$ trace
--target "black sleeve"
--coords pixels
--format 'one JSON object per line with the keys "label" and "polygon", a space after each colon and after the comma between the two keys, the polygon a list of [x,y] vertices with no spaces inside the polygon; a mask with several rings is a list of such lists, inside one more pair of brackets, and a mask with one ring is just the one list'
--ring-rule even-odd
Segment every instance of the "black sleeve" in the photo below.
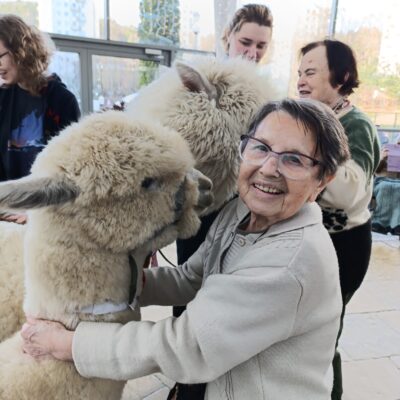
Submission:
{"label": "black sleeve", "polygon": [[60,120],[60,130],[61,130],[72,123],[78,121],[81,115],[79,106],[76,98],[71,92],[67,91],[68,95],[67,97],[65,106],[60,114],[61,119]]}
{"label": "black sleeve", "polygon": [[47,98],[47,103],[44,128],[46,142],[52,137],[58,135],[61,131],[72,123],[78,121],[81,114],[77,100],[73,93],[68,90],[65,86],[60,84],[53,88],[53,89]]}

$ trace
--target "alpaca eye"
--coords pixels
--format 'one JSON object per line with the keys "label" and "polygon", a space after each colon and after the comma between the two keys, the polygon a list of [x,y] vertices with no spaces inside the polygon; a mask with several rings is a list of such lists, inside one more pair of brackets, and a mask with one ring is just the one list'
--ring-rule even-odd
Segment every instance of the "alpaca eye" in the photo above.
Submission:
{"label": "alpaca eye", "polygon": [[142,188],[146,189],[147,190],[156,190],[159,186],[159,184],[157,180],[153,178],[149,178],[149,177],[143,180],[141,184]]}

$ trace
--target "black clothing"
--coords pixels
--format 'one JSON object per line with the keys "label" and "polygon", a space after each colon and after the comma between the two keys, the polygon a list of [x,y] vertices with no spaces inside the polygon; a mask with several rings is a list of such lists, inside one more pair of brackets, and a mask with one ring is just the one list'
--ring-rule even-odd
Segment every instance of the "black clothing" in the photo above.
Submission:
{"label": "black clothing", "polygon": [[[201,222],[200,230],[198,232],[195,236],[188,239],[179,239],[176,241],[177,249],[177,257],[178,265],[180,265],[187,261],[197,250],[204,241],[209,229],[219,213],[219,210],[200,218]],[[171,391],[167,399],[172,398],[172,397],[177,389],[177,400],[203,400],[205,395],[206,384],[183,384],[177,383]],[[178,317],[185,311],[186,307],[184,306],[175,306],[173,309],[173,316]]]}
{"label": "black clothing", "polygon": [[351,229],[336,233],[330,235],[338,257],[340,281],[343,305],[340,322],[340,326],[335,349],[335,353],[333,361],[334,381],[331,396],[331,400],[341,400],[343,392],[341,361],[341,357],[337,347],[342,332],[346,306],[356,291],[360,286],[367,272],[371,254],[372,239],[371,222],[369,219],[366,223]]}
{"label": "black clothing", "polygon": [[176,243],[177,245],[177,259],[178,265],[181,265],[189,259],[197,250],[204,241],[209,229],[216,218],[220,210],[219,210],[200,218],[201,222],[200,228],[196,235],[190,238],[186,239],[177,239]]}
{"label": "black clothing", "polygon": [[0,181],[20,178],[29,174],[32,165],[37,155],[45,146],[50,138],[56,135],[69,124],[78,120],[80,116],[80,111],[76,98],[66,87],[57,75],[53,74],[48,79],[47,86],[43,88],[39,96],[34,96],[16,84],[6,88],[0,88]]}

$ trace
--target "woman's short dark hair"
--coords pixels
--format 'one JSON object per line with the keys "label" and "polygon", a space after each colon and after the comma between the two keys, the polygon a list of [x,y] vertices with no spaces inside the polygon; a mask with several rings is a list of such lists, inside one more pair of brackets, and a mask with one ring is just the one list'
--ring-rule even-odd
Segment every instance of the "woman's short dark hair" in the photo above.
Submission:
{"label": "woman's short dark hair", "polygon": [[354,91],[353,89],[358,87],[359,83],[356,58],[353,51],[350,46],[338,40],[326,39],[325,40],[312,42],[306,45],[300,49],[300,54],[303,56],[313,49],[319,46],[325,46],[326,50],[329,72],[330,70],[330,82],[333,88],[339,85],[342,85],[339,90],[339,94],[344,95],[350,95]]}
{"label": "woman's short dark hair", "polygon": [[41,90],[47,83],[45,72],[49,64],[53,49],[53,44],[49,38],[34,27],[27,24],[18,16],[10,14],[0,16],[0,39],[5,47],[10,51],[13,60],[16,65],[18,73],[18,82],[22,84],[32,95],[39,95]]}
{"label": "woman's short dark hair", "polygon": [[228,43],[230,34],[235,32],[239,32],[244,23],[255,23],[261,26],[266,26],[272,28],[273,22],[273,18],[270,10],[267,6],[259,4],[255,4],[251,3],[243,6],[237,10],[224,30],[222,37],[222,41],[226,52],[228,51]]}
{"label": "woman's short dark hair", "polygon": [[264,105],[259,111],[251,123],[248,133],[249,136],[254,136],[257,129],[261,122],[271,113],[280,111],[285,112],[302,125],[307,132],[311,132],[314,136],[316,143],[316,154],[319,154],[322,164],[319,171],[318,179],[323,179],[324,177],[334,175],[340,165],[350,158],[350,154],[347,137],[341,124],[333,112],[329,107],[318,101],[310,99],[285,99],[280,101],[270,102]]}

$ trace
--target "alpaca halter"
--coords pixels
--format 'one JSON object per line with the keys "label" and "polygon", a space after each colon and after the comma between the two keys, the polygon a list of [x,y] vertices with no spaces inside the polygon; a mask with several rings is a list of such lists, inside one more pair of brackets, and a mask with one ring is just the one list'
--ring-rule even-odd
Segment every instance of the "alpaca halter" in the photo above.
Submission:
{"label": "alpaca halter", "polygon": [[[142,268],[139,268],[135,259],[129,252],[128,257],[130,272],[130,281],[128,301],[117,304],[110,301],[106,301],[102,303],[93,304],[82,308],[77,312],[81,313],[95,315],[102,315],[121,312],[126,310],[129,308],[133,310],[137,307],[144,284],[144,273],[140,274],[139,272],[148,267],[150,262],[151,253],[136,255],[139,259],[139,263],[142,262]],[[186,200],[185,187],[186,177],[181,183],[175,195],[175,218],[171,225],[165,226],[154,233],[153,239],[162,235],[163,231],[172,225],[176,225],[178,223],[183,211],[183,206]]]}
{"label": "alpaca halter", "polygon": [[[101,315],[120,312],[125,311],[129,309],[133,310],[137,307],[139,300],[139,296],[135,295],[141,292],[144,284],[143,279],[144,275],[139,273],[139,269],[134,258],[129,253],[128,257],[131,274],[128,302],[125,302],[117,304],[110,301],[106,301],[102,303],[93,304],[82,308],[79,311],[80,313],[96,315]],[[150,255],[145,257],[144,262],[142,268],[146,268],[150,260]]]}
{"label": "alpaca halter", "polygon": [[123,303],[117,304],[110,302],[103,302],[105,303],[94,304],[83,308],[79,311],[80,313],[96,315],[101,315],[121,312],[126,310],[130,307],[127,303]]}

